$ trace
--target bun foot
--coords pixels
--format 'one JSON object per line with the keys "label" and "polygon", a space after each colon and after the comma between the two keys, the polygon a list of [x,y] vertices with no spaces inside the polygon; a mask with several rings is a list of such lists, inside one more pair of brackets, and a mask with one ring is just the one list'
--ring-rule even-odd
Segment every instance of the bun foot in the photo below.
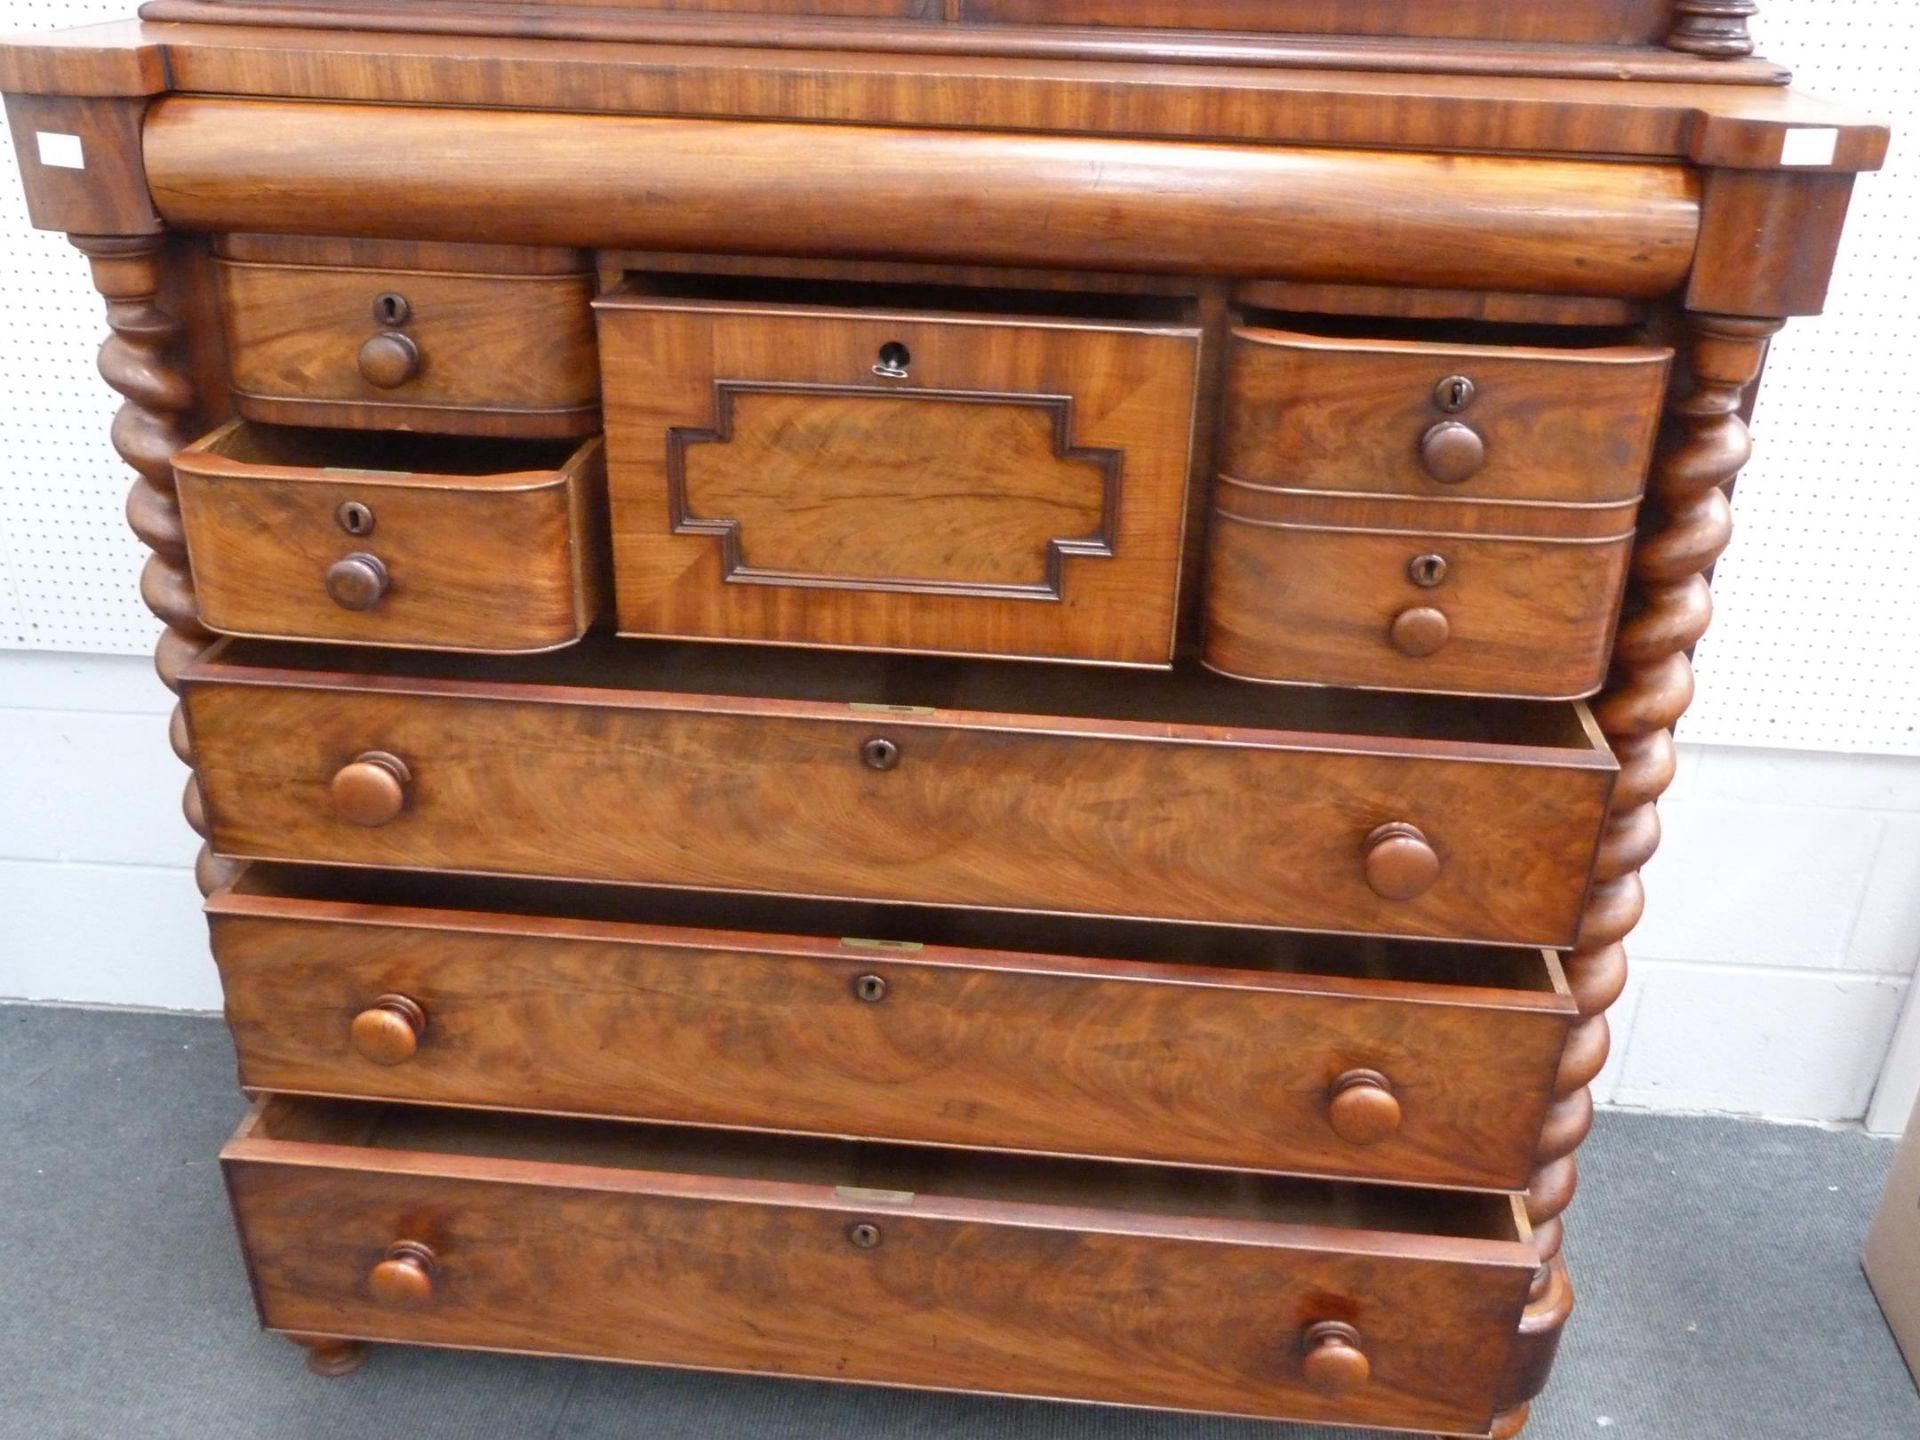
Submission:
{"label": "bun foot", "polygon": [[1491,1440],[1513,1440],[1520,1435],[1527,1425],[1529,1417],[1529,1406],[1524,1404],[1516,1409],[1496,1417],[1491,1432]]}
{"label": "bun foot", "polygon": [[307,1368],[314,1374],[331,1378],[344,1376],[358,1369],[367,1358],[367,1347],[363,1342],[339,1339],[297,1336],[290,1336],[292,1340],[307,1350]]}

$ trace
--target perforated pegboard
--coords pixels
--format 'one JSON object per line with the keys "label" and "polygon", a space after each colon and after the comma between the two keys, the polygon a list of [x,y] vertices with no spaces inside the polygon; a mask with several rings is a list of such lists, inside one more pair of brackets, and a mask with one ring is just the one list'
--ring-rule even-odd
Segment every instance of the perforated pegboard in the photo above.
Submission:
{"label": "perforated pegboard", "polygon": [[[108,444],[108,428],[117,403],[95,371],[94,358],[105,329],[101,302],[90,287],[85,259],[60,236],[30,229],[10,138],[0,133],[5,163],[0,195],[0,377],[4,377],[4,403],[0,403],[0,647],[137,653],[150,650],[160,627],[138,599],[137,578],[145,552],[126,527],[122,505],[132,477]],[[0,0],[0,33],[94,23],[130,16],[135,0]]]}
{"label": "perforated pegboard", "polygon": [[[1920,114],[1920,6],[1901,0],[1767,0],[1760,23],[1761,48],[1793,63],[1804,86],[1876,113],[1896,126],[1895,161],[1888,172],[1862,181],[1827,317],[1796,323],[1775,346],[1756,423],[1759,451],[1739,490],[1737,541],[1718,571],[1719,620],[1700,650],[1701,694],[1684,730],[1695,741],[1920,754],[1920,587],[1911,580],[1911,556],[1920,555],[1920,484],[1908,474],[1912,416],[1920,407],[1920,294],[1915,283],[1920,182],[1908,160]],[[7,389],[0,424],[0,646],[145,653],[159,629],[136,597],[141,553],[120,513],[129,478],[105,438],[114,402],[92,369],[103,322],[81,258],[59,238],[29,229],[9,147],[0,210],[0,371]],[[0,30],[43,28],[125,17],[135,0],[0,0]]]}
{"label": "perforated pegboard", "polygon": [[1920,754],[1920,588],[1913,575],[1920,548],[1920,500],[1913,419],[1920,406],[1920,183],[1914,160],[1920,110],[1920,7],[1903,0],[1772,0],[1761,5],[1760,45],[1795,67],[1798,85],[1888,120],[1896,134],[1890,167],[1859,182],[1826,316],[1792,323],[1773,347],[1755,419],[1756,455],[1737,488],[1735,543],[1716,572],[1717,622],[1697,654],[1701,692],[1681,732],[1690,740],[1818,749]]}

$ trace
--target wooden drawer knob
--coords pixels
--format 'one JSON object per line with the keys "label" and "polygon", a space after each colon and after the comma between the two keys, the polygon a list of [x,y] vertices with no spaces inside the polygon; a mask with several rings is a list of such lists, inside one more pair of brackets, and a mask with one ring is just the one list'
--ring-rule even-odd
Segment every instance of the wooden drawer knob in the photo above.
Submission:
{"label": "wooden drawer knob", "polygon": [[390,575],[383,561],[369,552],[354,552],[335,562],[325,572],[325,585],[330,598],[343,609],[363,611],[373,608],[384,596],[390,587]]}
{"label": "wooden drawer knob", "polygon": [[1480,472],[1486,461],[1486,446],[1483,438],[1476,430],[1463,422],[1450,420],[1437,423],[1427,430],[1420,442],[1419,452],[1422,466],[1434,480],[1446,484],[1461,484]]}
{"label": "wooden drawer knob", "polygon": [[362,1057],[374,1063],[392,1066],[410,1060],[417,1052],[419,1040],[426,1026],[426,1015],[421,1006],[409,997],[397,994],[386,994],[377,998],[372,1005],[355,1016],[350,1027],[352,1045]]}
{"label": "wooden drawer knob", "polygon": [[1353,1394],[1369,1383],[1371,1372],[1370,1363],[1360,1345],[1360,1336],[1352,1326],[1338,1322],[1320,1322],[1309,1327],[1304,1336],[1305,1351],[1304,1368],[1307,1381],[1312,1388],[1327,1396],[1342,1397]]}
{"label": "wooden drawer knob", "polygon": [[342,819],[368,828],[384,825],[397,817],[405,807],[411,776],[407,766],[397,757],[385,752],[371,751],[360,755],[337,772],[330,785],[330,795],[336,814]]}
{"label": "wooden drawer knob", "polygon": [[1390,639],[1397,650],[1413,659],[1432,655],[1444,647],[1450,637],[1450,622],[1447,616],[1437,608],[1423,606],[1406,609],[1395,618],[1390,628]]}
{"label": "wooden drawer knob", "polygon": [[400,1241],[389,1247],[384,1259],[374,1266],[369,1275],[369,1288],[374,1298],[383,1304],[399,1308],[419,1308],[432,1300],[437,1262],[431,1248],[414,1241]]}
{"label": "wooden drawer knob", "polygon": [[1386,1076],[1371,1070],[1351,1070],[1337,1078],[1330,1089],[1328,1117],[1332,1129],[1344,1141],[1357,1147],[1379,1144],[1399,1130],[1402,1117],[1401,1107]]}
{"label": "wooden drawer knob", "polygon": [[363,343],[358,352],[358,368],[364,379],[373,386],[384,389],[396,388],[415,378],[421,369],[422,360],[418,346],[409,336],[393,332],[382,332],[371,337]]}
{"label": "wooden drawer knob", "polygon": [[1441,866],[1437,853],[1419,828],[1404,822],[1393,822],[1376,827],[1364,841],[1364,870],[1368,886],[1383,898],[1391,900],[1411,900],[1428,890],[1438,878]]}

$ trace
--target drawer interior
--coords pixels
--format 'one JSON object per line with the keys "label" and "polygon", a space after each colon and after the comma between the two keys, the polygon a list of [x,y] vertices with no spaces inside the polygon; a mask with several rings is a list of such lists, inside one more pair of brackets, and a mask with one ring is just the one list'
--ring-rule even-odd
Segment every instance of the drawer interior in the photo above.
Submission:
{"label": "drawer interior", "polygon": [[[274,1097],[246,1120],[235,1140],[343,1146],[390,1155],[430,1155],[790,1186],[819,1191],[821,1200],[901,1206],[922,1198],[1057,1208],[1091,1224],[1095,1210],[1201,1222],[1246,1222],[1503,1242],[1524,1241],[1525,1222],[1513,1198],[1503,1193],[1425,1191],[1269,1176],[928,1150],[903,1146],[779,1136],[752,1136],[625,1123],[538,1118],[371,1103]],[[547,1171],[548,1183],[565,1184],[570,1177]]]}
{"label": "drawer interior", "polygon": [[[1090,667],[997,664],[869,654],[839,654],[592,637],[564,652],[516,659],[510,675],[489,661],[459,655],[365,651],[324,652],[266,641],[231,639],[207,654],[190,673],[196,680],[299,684],[304,675],[323,685],[333,676],[379,689],[449,693],[541,686],[843,704],[875,715],[875,723],[941,711],[1005,717],[1023,730],[1085,730],[1084,722],[1195,727],[1212,740],[1271,744],[1289,735],[1323,737],[1348,749],[1361,740],[1455,745],[1539,749],[1542,760],[1611,769],[1614,760],[1585,705],[1345,691],[1310,687],[1254,687],[1188,667],[1171,672],[1117,675]],[[604,694],[554,696],[577,704],[616,700]]]}
{"label": "drawer interior", "polygon": [[445,477],[469,484],[492,477],[556,472],[565,466],[579,443],[429,434],[405,431],[364,431],[243,423],[228,427],[195,447],[197,453],[217,456],[239,467],[306,470],[325,475],[402,475],[425,478]]}
{"label": "drawer interior", "polygon": [[210,912],[381,924],[464,924],[482,928],[534,928],[551,921],[556,935],[586,925],[684,929],[691,945],[746,931],[765,936],[770,947],[790,937],[813,937],[904,959],[932,946],[958,951],[997,952],[1011,965],[1023,956],[1120,961],[1137,967],[1118,978],[1205,978],[1208,972],[1234,972],[1251,979],[1357,981],[1437,988],[1436,999],[1487,999],[1495,991],[1506,1005],[1571,1010],[1572,1002],[1560,964],[1550,952],[1520,947],[1309,935],[1282,931],[823,901],[386,871],[361,872],[255,861],[230,888],[209,900]]}
{"label": "drawer interior", "polygon": [[701,307],[724,306],[792,312],[860,313],[880,317],[892,314],[971,315],[1001,320],[1052,319],[1094,324],[1104,321],[1189,327],[1197,323],[1197,303],[1192,298],[1168,294],[1119,291],[1100,292],[790,276],[653,271],[629,271],[620,287],[600,303],[616,308],[621,300],[687,301]]}

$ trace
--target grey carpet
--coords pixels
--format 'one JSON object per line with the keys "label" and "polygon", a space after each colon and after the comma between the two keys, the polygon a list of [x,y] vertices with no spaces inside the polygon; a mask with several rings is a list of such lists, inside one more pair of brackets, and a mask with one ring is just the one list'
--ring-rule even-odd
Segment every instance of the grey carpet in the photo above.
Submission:
{"label": "grey carpet", "polygon": [[[1016,1440],[1331,1440],[1336,1432],[1072,1406],[903,1393],[385,1347],[356,1376],[335,1382],[308,1376],[294,1347],[256,1331],[213,1155],[241,1111],[225,1029],[210,1019],[0,1005],[0,1436],[5,1440],[278,1440],[289,1437],[497,1440]],[[1528,1440],[1911,1440],[1920,1433],[1920,1403],[1855,1260],[1892,1148],[1862,1135],[1721,1120],[1605,1115],[1586,1149],[1570,1247],[1579,1302],[1552,1388],[1536,1409]]]}

